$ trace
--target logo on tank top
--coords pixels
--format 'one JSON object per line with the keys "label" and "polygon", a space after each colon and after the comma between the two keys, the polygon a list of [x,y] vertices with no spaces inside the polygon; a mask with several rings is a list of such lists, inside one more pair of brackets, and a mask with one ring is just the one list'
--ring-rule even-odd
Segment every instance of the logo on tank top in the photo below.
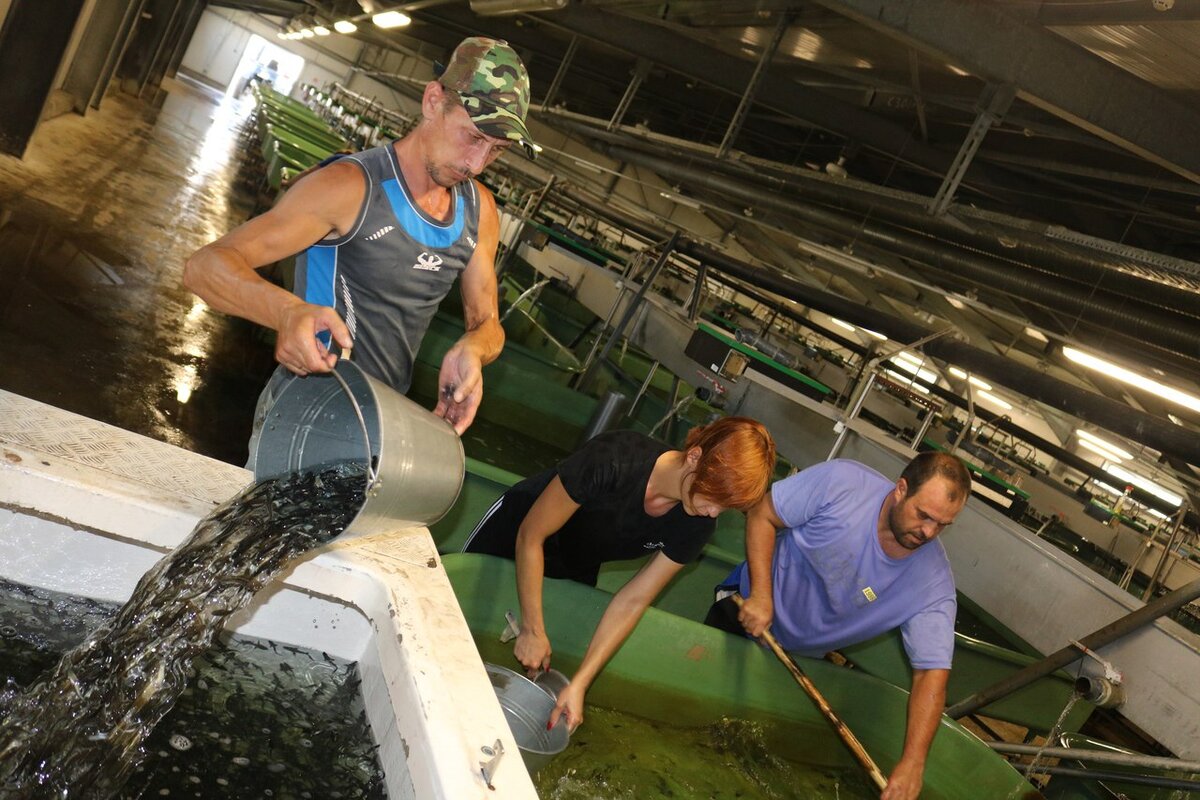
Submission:
{"label": "logo on tank top", "polygon": [[413,266],[414,269],[418,269],[432,271],[439,271],[444,259],[436,254],[431,255],[427,252],[423,252],[418,256],[417,261]]}
{"label": "logo on tank top", "polygon": [[467,234],[466,239],[470,247],[473,249],[477,246],[476,240]]}
{"label": "logo on tank top", "polygon": [[643,545],[644,549],[651,550],[662,549],[665,547],[665,543],[661,541],[657,542],[645,542]]}
{"label": "logo on tank top", "polygon": [[395,226],[388,225],[364,238],[368,241],[373,241],[382,237],[395,229]]}

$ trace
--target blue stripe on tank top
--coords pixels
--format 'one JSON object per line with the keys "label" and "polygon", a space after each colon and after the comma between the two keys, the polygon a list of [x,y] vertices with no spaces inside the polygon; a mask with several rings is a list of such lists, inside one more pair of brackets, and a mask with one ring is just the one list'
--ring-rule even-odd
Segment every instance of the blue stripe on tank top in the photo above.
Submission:
{"label": "blue stripe on tank top", "polygon": [[[336,308],[334,285],[336,272],[337,247],[312,246],[305,252],[305,275],[306,283],[304,300],[309,303]],[[330,331],[323,331],[317,334],[317,338],[328,348],[331,340]]]}
{"label": "blue stripe on tank top", "polygon": [[447,228],[428,222],[414,209],[397,181],[391,179],[382,181],[381,185],[390,203],[393,213],[404,229],[414,239],[425,247],[446,248],[456,242],[462,233],[464,223],[463,204],[462,192],[455,192],[455,200],[454,223]]}

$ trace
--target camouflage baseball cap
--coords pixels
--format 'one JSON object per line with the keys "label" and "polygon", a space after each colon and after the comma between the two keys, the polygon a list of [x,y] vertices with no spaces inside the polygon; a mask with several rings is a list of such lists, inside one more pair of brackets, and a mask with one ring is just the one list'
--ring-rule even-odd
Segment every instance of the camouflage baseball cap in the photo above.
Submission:
{"label": "camouflage baseball cap", "polygon": [[485,134],[514,141],[522,146],[530,158],[534,158],[538,149],[532,140],[525,124],[530,94],[529,76],[519,56],[505,41],[483,37],[471,37],[462,41],[455,49],[448,64],[438,78],[442,85],[459,93],[465,108],[476,126]]}

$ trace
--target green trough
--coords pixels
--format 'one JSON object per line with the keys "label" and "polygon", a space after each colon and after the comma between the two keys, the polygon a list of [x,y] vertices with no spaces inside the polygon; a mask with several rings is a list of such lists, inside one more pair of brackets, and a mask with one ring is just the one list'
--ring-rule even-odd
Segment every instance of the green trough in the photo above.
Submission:
{"label": "green trough", "polygon": [[[705,725],[727,716],[763,722],[773,752],[816,766],[853,769],[855,762],[835,732],[770,651],[752,642],[652,608],[590,689],[587,702],[675,725]],[[902,749],[908,694],[874,677],[816,660],[803,660],[803,667],[834,709],[859,738],[886,774],[894,766]],[[944,717],[928,757],[922,798],[928,800],[1037,798],[1042,796],[1003,759],[958,724]],[[484,660],[512,666],[511,644],[501,645],[497,639],[505,627],[505,611],[518,609],[514,565],[507,560],[472,554],[445,555],[443,563]],[[569,673],[578,665],[593,630],[610,598],[609,593],[569,581],[547,580],[544,592],[547,630],[553,645],[555,667]]]}

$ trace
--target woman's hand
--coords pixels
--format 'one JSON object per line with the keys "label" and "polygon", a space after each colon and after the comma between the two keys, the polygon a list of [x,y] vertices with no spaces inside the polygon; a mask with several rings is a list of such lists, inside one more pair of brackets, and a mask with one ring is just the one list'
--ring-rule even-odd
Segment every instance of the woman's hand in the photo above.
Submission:
{"label": "woman's hand", "polygon": [[558,722],[561,717],[565,716],[569,731],[573,733],[583,721],[583,712],[586,689],[581,682],[573,680],[559,692],[556,705],[552,711],[548,721],[547,730],[552,729]]}
{"label": "woman's hand", "polygon": [[549,669],[552,651],[548,637],[543,633],[522,630],[519,634],[514,647],[514,656],[526,669],[530,677],[534,677],[538,673]]}

